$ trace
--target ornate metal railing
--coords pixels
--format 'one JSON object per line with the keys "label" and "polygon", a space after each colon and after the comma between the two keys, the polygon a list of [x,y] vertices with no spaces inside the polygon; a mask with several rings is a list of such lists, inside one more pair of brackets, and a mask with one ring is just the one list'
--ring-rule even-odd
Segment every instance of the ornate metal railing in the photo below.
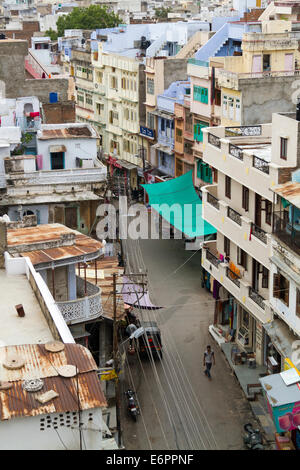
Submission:
{"label": "ornate metal railing", "polygon": [[243,153],[242,149],[235,145],[230,143],[229,146],[229,154],[240,160],[243,160]]}
{"label": "ornate metal railing", "polygon": [[240,225],[240,226],[242,225],[241,216],[239,213],[230,207],[228,207],[227,214],[228,217],[236,223]]}
{"label": "ornate metal railing", "polygon": [[265,310],[265,306],[264,302],[265,300],[256,290],[251,287],[249,287],[249,296],[261,309]]}
{"label": "ornate metal railing", "polygon": [[221,143],[220,138],[214,135],[215,134],[208,133],[208,143],[218,148],[222,147],[221,146]]}
{"label": "ornate metal railing", "polygon": [[226,269],[226,276],[238,287],[240,287],[240,281],[241,277],[230,269],[228,266]]}
{"label": "ornate metal railing", "polygon": [[266,244],[267,244],[267,233],[261,228],[253,223],[251,225],[251,229],[252,235],[253,235],[261,241]]}
{"label": "ornate metal railing", "polygon": [[78,323],[96,318],[102,313],[101,293],[101,289],[97,286],[87,281],[86,282],[80,277],[76,276],[77,299],[69,301],[56,302],[61,312],[66,323]]}
{"label": "ornate metal railing", "polygon": [[261,171],[267,174],[269,174],[269,166],[268,162],[267,162],[259,157],[253,155],[253,167],[260,170]]}
{"label": "ornate metal railing", "polygon": [[218,210],[219,210],[219,201],[216,197],[209,193],[207,193],[207,202],[213,206]]}
{"label": "ornate metal railing", "polygon": [[261,125],[257,125],[259,126],[247,126],[229,127],[225,127],[225,136],[256,136],[261,135],[262,130]]}
{"label": "ornate metal railing", "polygon": [[217,269],[221,261],[211,252],[207,249],[206,250],[206,257],[207,261],[208,261],[213,264]]}

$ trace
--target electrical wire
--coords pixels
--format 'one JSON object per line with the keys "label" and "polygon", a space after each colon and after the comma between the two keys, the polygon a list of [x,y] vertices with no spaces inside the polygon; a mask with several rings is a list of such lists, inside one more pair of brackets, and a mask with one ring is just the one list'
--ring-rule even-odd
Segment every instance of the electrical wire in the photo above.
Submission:
{"label": "electrical wire", "polygon": [[[186,374],[183,366],[182,362],[181,360],[182,370],[183,370],[186,377],[188,379]],[[178,269],[177,267],[177,271],[185,264],[187,263],[185,262],[186,263],[182,263],[182,264]],[[190,381],[188,380],[189,384],[191,388],[191,390],[193,390],[193,386],[192,388]],[[180,359],[180,356],[177,349],[175,348],[178,356]],[[213,435],[212,430],[211,433],[213,437],[215,443],[216,445],[216,442]],[[209,425],[206,419],[205,415],[204,415],[206,423]],[[200,408],[201,413],[203,414],[203,410]],[[148,278],[149,287],[150,286],[150,282]],[[195,253],[189,258],[190,260]],[[155,316],[157,312],[155,314],[153,310],[154,317]],[[168,349],[167,348],[167,353],[169,353]],[[139,252],[141,253],[141,251],[139,248]],[[201,404],[198,401],[199,405]],[[171,274],[173,274],[172,272]],[[139,244],[139,241],[138,242]],[[141,255],[142,257],[142,254]],[[144,265],[144,262],[143,263]],[[171,360],[171,357],[170,358]]]}
{"label": "electrical wire", "polygon": [[[169,448],[168,441],[167,441],[165,433],[162,426],[161,420],[160,420],[156,405],[152,395],[153,395],[147,377],[145,373],[144,368],[141,361],[139,354],[137,352],[137,354],[142,372],[150,394],[150,396],[152,403],[154,409],[160,426],[166,445],[168,450],[169,450]],[[127,356],[128,353],[125,347],[125,352]],[[136,391],[138,390],[136,389],[135,389]],[[128,363],[129,365],[129,360]]]}

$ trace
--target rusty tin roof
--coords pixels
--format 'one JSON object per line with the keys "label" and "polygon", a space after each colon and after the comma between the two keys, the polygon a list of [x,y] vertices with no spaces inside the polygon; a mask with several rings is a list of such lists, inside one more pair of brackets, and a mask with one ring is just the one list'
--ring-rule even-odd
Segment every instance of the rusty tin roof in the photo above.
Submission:
{"label": "rusty tin roof", "polygon": [[[97,373],[97,366],[89,350],[78,344],[65,344],[64,351],[52,353],[47,351],[44,344],[9,346],[0,348],[0,381],[11,383],[12,387],[6,390],[0,390],[0,420],[7,420],[17,417],[35,416],[43,414],[78,411],[78,394],[81,409],[85,410],[100,407],[106,407],[107,405]],[[40,378],[44,382],[42,390],[38,392],[27,392],[22,388],[23,381],[32,378]],[[3,363],[11,354],[20,356],[25,363],[21,369],[9,370],[4,367]],[[58,367],[71,364],[76,365],[79,372],[76,377],[66,378],[59,375]],[[44,404],[38,402],[37,397],[49,390],[54,390],[60,395]]]}
{"label": "rusty tin roof", "polygon": [[274,192],[285,199],[292,204],[298,208],[300,208],[300,183],[298,182],[288,182],[277,186],[273,188],[270,189],[274,191]]}

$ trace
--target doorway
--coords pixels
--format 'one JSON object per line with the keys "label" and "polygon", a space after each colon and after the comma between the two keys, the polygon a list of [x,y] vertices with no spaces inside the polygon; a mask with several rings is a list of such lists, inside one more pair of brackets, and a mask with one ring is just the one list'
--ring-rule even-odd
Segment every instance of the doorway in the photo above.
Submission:
{"label": "doorway", "polygon": [[77,229],[78,226],[77,221],[77,207],[68,207],[66,208],[65,209],[65,225],[68,227],[72,229]]}
{"label": "doorway", "polygon": [[64,152],[51,152],[50,155],[51,165],[51,169],[54,170],[60,170],[65,168],[65,156]]}
{"label": "doorway", "polygon": [[261,227],[261,216],[262,200],[261,196],[259,194],[255,194],[255,225],[258,225],[256,226]]}

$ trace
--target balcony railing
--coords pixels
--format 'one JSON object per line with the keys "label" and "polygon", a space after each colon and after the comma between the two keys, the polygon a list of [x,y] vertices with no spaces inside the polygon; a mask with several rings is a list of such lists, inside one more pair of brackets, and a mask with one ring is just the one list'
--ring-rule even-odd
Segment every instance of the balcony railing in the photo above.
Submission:
{"label": "balcony railing", "polygon": [[60,302],[56,302],[63,316],[66,323],[78,323],[99,317],[102,312],[101,295],[101,289],[97,286],[87,281],[86,282],[80,277],[76,276],[77,299],[69,301]]}
{"label": "balcony railing", "polygon": [[220,138],[210,133],[208,133],[208,143],[218,148],[220,148],[221,147],[221,143]]}
{"label": "balcony railing", "polygon": [[242,278],[228,267],[226,269],[226,276],[238,287],[240,287],[240,280]]}
{"label": "balcony railing", "polygon": [[260,136],[262,131],[261,125],[257,125],[259,126],[247,126],[225,127],[225,137],[234,136]]}
{"label": "balcony railing", "polygon": [[207,249],[206,250],[206,257],[207,261],[208,261],[213,264],[217,269],[221,261],[211,252]]}
{"label": "balcony railing", "polygon": [[254,155],[253,156],[253,167],[267,174],[269,174],[269,163],[264,160]]}
{"label": "balcony railing", "polygon": [[253,235],[265,244],[267,244],[267,233],[261,228],[253,223],[251,225],[251,229],[252,235]]}
{"label": "balcony railing", "polygon": [[292,224],[289,219],[289,213],[285,212],[288,216],[285,218],[279,213],[274,212],[273,217],[273,233],[279,238],[287,245],[298,252],[300,252],[300,228],[299,223],[296,227],[296,223]]}
{"label": "balcony railing", "polygon": [[228,207],[227,216],[236,223],[241,226],[242,225],[241,216],[239,213],[230,207]]}
{"label": "balcony railing", "polygon": [[242,149],[235,145],[230,143],[229,146],[229,154],[240,160],[243,160],[243,153]]}
{"label": "balcony railing", "polygon": [[214,196],[208,192],[207,195],[207,202],[217,209],[218,211],[219,209],[219,200]]}
{"label": "balcony railing", "polygon": [[265,310],[265,306],[264,302],[265,300],[256,290],[251,287],[249,287],[249,296],[261,309]]}
{"label": "balcony railing", "polygon": [[101,164],[101,167],[91,168],[66,169],[64,170],[44,170],[32,172],[12,173],[7,174],[6,177],[10,180],[10,184],[14,185],[16,181],[24,180],[26,185],[38,185],[76,183],[88,184],[89,183],[98,183],[106,180],[107,170],[105,166]]}

